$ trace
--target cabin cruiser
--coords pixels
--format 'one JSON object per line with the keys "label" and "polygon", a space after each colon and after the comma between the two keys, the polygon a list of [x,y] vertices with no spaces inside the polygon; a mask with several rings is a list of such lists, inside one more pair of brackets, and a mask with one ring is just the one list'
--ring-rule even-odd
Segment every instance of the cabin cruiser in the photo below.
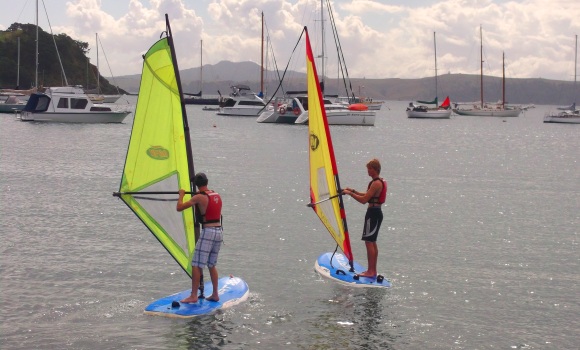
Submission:
{"label": "cabin cruiser", "polygon": [[232,92],[229,97],[225,98],[221,104],[219,109],[216,114],[218,115],[231,116],[247,116],[254,117],[259,115],[266,107],[266,103],[246,85],[231,86]]}
{"label": "cabin cruiser", "polygon": [[113,110],[108,106],[96,106],[80,86],[69,86],[65,87],[47,87],[43,93],[36,93],[31,95],[26,105],[20,114],[20,120],[25,121],[57,122],[66,123],[122,123],[125,118],[132,112],[128,111],[119,111]]}

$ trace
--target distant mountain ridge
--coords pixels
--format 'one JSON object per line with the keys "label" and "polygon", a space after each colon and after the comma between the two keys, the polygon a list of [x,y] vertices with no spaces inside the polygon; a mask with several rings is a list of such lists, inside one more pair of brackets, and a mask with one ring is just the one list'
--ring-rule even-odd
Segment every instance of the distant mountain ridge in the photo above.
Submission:
{"label": "distant mountain ridge", "polygon": [[[538,78],[506,78],[506,101],[515,104],[542,104],[567,105],[575,101],[580,102],[579,93],[574,91],[574,82],[553,80]],[[434,90],[435,84],[434,77],[414,79],[387,78],[383,79],[371,79],[351,78],[352,87],[356,95],[361,95],[378,100],[398,100],[409,101],[434,99]],[[222,61],[214,65],[203,65],[203,94],[210,96],[218,95],[219,90],[223,96],[229,94],[231,85],[246,84],[256,92],[260,90],[260,66],[253,62],[240,62]],[[460,74],[445,74],[438,77],[439,98],[441,102],[448,95],[453,102],[475,102],[480,100],[480,75]],[[196,93],[200,91],[200,67],[180,70],[184,93]],[[495,102],[502,98],[502,77],[484,76],[484,101]],[[304,73],[288,71],[285,78],[284,90],[306,90],[306,79]],[[114,77],[120,88],[127,91],[138,91],[140,75]],[[269,71],[263,74],[269,79],[265,82],[266,94],[273,93],[278,85],[275,72]],[[338,84],[345,85],[342,81],[326,78],[326,94],[337,94]]]}
{"label": "distant mountain ridge", "polygon": [[[56,42],[69,85],[82,85],[92,90],[96,87],[98,73],[94,64],[90,63],[86,55],[90,47],[88,43],[77,41],[64,34],[52,35],[40,29],[39,47],[39,85],[51,86],[64,84],[53,40]],[[200,67],[181,70],[181,77],[184,93],[197,93],[202,89],[204,96],[228,95],[233,84],[245,84],[258,93],[260,89],[260,66],[253,62],[238,62],[222,61],[216,64],[203,66],[203,88],[200,79]],[[15,88],[17,80],[18,55],[17,46],[18,38],[21,46],[19,79],[21,88],[28,89],[34,82],[35,55],[34,51],[36,25],[14,23],[5,31],[0,31],[0,88]],[[537,78],[523,79],[507,78],[506,83],[506,95],[508,103],[521,104],[542,104],[569,105],[573,102],[580,102],[578,90],[573,82],[552,80]],[[350,78],[355,94],[379,100],[430,100],[434,98],[434,77],[417,79],[399,79],[395,78],[375,79]],[[479,76],[464,74],[445,74],[438,77],[439,99],[443,100],[448,94],[453,102],[480,101]],[[304,73],[290,71],[285,74],[282,89],[278,90],[277,95],[282,95],[283,91],[296,90],[306,90],[306,79]],[[501,78],[486,76],[484,80],[484,101],[493,102],[501,99]],[[137,92],[139,88],[140,74],[115,77],[114,81],[122,91]],[[278,73],[271,70],[265,72],[265,96],[272,95],[278,87]],[[344,88],[345,83],[336,79],[325,78],[326,94],[334,94],[345,95]],[[116,93],[116,87],[111,85],[112,77],[107,80],[101,74],[100,83],[102,93]]]}

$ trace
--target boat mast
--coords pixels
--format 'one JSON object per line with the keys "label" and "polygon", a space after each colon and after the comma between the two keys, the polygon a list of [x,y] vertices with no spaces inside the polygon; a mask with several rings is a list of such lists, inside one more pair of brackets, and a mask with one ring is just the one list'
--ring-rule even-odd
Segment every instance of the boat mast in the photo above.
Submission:
{"label": "boat mast", "polygon": [[502,52],[502,108],[505,109],[505,52]]}
{"label": "boat mast", "polygon": [[434,32],[434,46],[435,64],[435,93],[436,91],[435,97],[437,100],[438,96],[438,85],[437,81],[438,77],[437,68],[437,59],[436,40],[436,32]]}
{"label": "boat mast", "polygon": [[[18,50],[18,56],[17,61],[18,59],[17,70],[17,87],[15,88],[19,89],[19,83],[20,59],[20,32],[17,38]],[[16,29],[19,30],[21,29]]]}
{"label": "boat mast", "polygon": [[[575,38],[575,55],[574,74],[574,93],[575,95],[577,91],[576,87],[577,75],[577,61],[578,43],[578,35],[576,35]],[[576,96],[574,96],[574,103],[576,99]]]}
{"label": "boat mast", "polygon": [[[99,48],[98,37],[98,33],[95,33],[96,43],[97,66],[96,64],[97,72],[97,93],[100,94],[101,94],[100,85],[100,78],[99,59]],[[88,86],[87,87],[88,89]]]}
{"label": "boat mast", "polygon": [[203,40],[200,40],[200,94],[201,92],[200,97],[203,95],[202,88],[203,90]]}
{"label": "boat mast", "polygon": [[38,19],[38,0],[36,0],[36,38],[35,59],[35,88],[38,88],[38,68],[39,64],[38,60],[39,56],[38,51],[39,40]]}
{"label": "boat mast", "polygon": [[264,92],[264,15],[262,11],[261,16],[262,21],[261,36],[261,69],[260,80],[261,84],[260,87],[260,91],[263,96]]}
{"label": "boat mast", "polygon": [[480,24],[480,90],[481,108],[483,109],[484,104],[483,89],[483,51],[482,32],[482,27]]}

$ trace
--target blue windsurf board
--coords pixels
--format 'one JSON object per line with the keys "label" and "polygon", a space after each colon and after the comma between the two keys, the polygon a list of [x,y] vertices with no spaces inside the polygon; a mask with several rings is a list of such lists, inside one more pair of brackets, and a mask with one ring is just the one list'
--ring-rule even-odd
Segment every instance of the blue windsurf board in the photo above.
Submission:
{"label": "blue windsurf board", "polygon": [[[224,277],[218,279],[218,289],[219,301],[210,301],[200,298],[197,303],[181,303],[180,301],[191,295],[191,289],[186,290],[157,300],[146,307],[144,313],[150,315],[154,315],[178,318],[190,318],[211,313],[219,309],[223,309],[240,303],[248,299],[249,293],[249,288],[245,281],[237,277],[230,276]],[[211,281],[206,281],[204,285],[205,290],[211,294],[212,288]]]}
{"label": "blue windsurf board", "polygon": [[365,271],[364,267],[355,261],[353,262],[354,272],[349,271],[350,267],[348,260],[342,253],[335,253],[327,252],[319,256],[315,264],[315,270],[322,276],[344,285],[355,287],[367,287],[390,288],[392,284],[387,279],[380,275],[378,275],[374,278],[358,276],[358,274]]}

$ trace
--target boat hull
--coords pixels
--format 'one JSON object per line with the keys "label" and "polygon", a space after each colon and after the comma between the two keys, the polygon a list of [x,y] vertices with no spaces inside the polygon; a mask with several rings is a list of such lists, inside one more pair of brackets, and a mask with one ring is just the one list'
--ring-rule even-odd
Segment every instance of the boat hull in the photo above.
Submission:
{"label": "boat hull", "polygon": [[[376,112],[372,111],[362,111],[340,110],[333,110],[331,111],[327,110],[326,112],[327,120],[329,125],[349,125],[370,126],[374,126],[375,122]],[[308,111],[305,111],[299,116],[295,122],[295,124],[307,124],[308,120]]]}
{"label": "boat hull", "polygon": [[183,100],[184,104],[201,105],[214,105],[216,106],[220,104],[220,102],[219,98],[184,98]]}
{"label": "boat hull", "polygon": [[25,104],[10,104],[0,103],[0,113],[14,113],[23,110],[25,106]]}
{"label": "boat hull", "polygon": [[437,119],[449,119],[452,113],[452,110],[435,110],[419,111],[407,110],[406,113],[408,118],[414,118]]}
{"label": "boat hull", "polygon": [[518,117],[521,112],[521,109],[453,109],[453,112],[458,115],[465,116],[473,116],[494,117]]}
{"label": "boat hull", "polygon": [[131,113],[129,112],[101,112],[79,113],[62,113],[44,112],[32,113],[24,111],[20,115],[21,121],[49,122],[70,123],[122,123],[126,117]]}
{"label": "boat hull", "polygon": [[261,113],[257,120],[258,123],[271,123],[290,124],[294,124],[298,117],[298,116],[291,112],[290,113],[286,112],[283,114],[279,113],[279,111],[270,110]]}
{"label": "boat hull", "polygon": [[580,116],[568,116],[564,117],[560,116],[548,116],[544,117],[544,123],[556,123],[575,124],[580,124]]}
{"label": "boat hull", "polygon": [[264,108],[262,107],[253,107],[247,106],[249,107],[223,107],[218,110],[217,115],[228,116],[254,117],[257,117]]}

